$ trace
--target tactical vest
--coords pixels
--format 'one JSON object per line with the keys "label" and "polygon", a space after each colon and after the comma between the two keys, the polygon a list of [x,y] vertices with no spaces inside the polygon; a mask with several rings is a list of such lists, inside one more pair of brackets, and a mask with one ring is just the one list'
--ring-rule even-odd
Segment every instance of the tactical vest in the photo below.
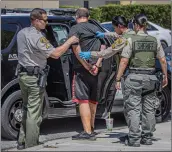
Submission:
{"label": "tactical vest", "polygon": [[129,68],[155,68],[155,63],[157,51],[157,42],[156,38],[148,35],[144,36],[139,35],[135,34],[124,34],[123,36],[126,38],[131,38],[132,40],[132,54],[129,63]]}

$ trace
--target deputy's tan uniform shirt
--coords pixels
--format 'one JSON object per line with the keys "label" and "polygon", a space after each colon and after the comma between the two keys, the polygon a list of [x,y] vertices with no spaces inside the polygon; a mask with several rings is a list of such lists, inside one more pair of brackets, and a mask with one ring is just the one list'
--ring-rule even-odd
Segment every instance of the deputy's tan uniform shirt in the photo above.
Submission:
{"label": "deputy's tan uniform shirt", "polygon": [[[92,51],[91,53],[91,57],[94,58],[105,58],[105,59],[109,58],[119,52],[122,52],[123,48],[127,45],[129,45],[128,43],[128,39],[125,38],[121,36],[122,37],[117,38],[117,39],[112,45],[112,46],[107,48],[107,49],[99,51],[100,52],[96,51]],[[118,35],[114,32],[108,32],[104,34],[106,35],[104,36],[109,37],[118,37]],[[136,33],[132,30],[128,29],[122,34],[134,34]]]}
{"label": "deputy's tan uniform shirt", "polygon": [[23,67],[30,66],[38,66],[41,68],[45,68],[45,67],[47,64],[47,59],[50,55],[55,49],[44,36],[42,33],[43,32],[38,31],[35,27],[31,26],[23,29],[19,32],[17,36],[18,54],[18,61]]}

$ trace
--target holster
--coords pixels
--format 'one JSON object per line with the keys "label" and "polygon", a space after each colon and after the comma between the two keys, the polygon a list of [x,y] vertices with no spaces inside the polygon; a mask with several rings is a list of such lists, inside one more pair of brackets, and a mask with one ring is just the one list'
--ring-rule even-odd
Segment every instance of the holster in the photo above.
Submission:
{"label": "holster", "polygon": [[49,73],[50,66],[47,65],[45,69],[40,69],[38,76],[38,86],[42,88],[45,88],[46,86],[48,73]]}
{"label": "holster", "polygon": [[155,88],[156,86],[156,91],[159,92],[163,91],[162,90],[162,89],[163,75],[161,71],[159,71],[155,73],[156,76],[158,80],[156,83]]}

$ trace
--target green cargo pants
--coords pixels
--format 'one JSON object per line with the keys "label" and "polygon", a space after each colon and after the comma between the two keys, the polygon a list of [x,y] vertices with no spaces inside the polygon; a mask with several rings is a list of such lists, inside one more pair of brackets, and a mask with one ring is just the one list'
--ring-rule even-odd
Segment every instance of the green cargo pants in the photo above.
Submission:
{"label": "green cargo pants", "polygon": [[[157,80],[156,76],[153,75],[129,74],[126,79],[124,85],[124,112],[129,130],[129,135],[128,133],[130,143],[136,143],[136,142],[140,143],[141,136],[143,138],[151,138],[152,135],[155,128],[155,123],[156,125],[155,118],[155,103],[156,103],[158,99],[156,95],[155,91],[152,92],[142,97],[142,95],[143,91],[147,91],[154,90],[155,88],[155,84]],[[141,125],[142,131],[140,129],[140,119],[142,123]],[[142,118],[142,119],[139,118],[143,117]]]}
{"label": "green cargo pants", "polygon": [[43,103],[44,91],[45,89],[40,88],[37,84],[37,80],[39,79],[35,76],[29,76],[25,73],[20,73],[19,76],[19,82],[22,94],[23,102],[23,106],[22,110],[23,114],[22,121],[19,134],[18,141],[20,144],[25,143],[25,146],[26,148],[34,146],[38,144],[39,143],[40,125],[42,121],[42,111]]}

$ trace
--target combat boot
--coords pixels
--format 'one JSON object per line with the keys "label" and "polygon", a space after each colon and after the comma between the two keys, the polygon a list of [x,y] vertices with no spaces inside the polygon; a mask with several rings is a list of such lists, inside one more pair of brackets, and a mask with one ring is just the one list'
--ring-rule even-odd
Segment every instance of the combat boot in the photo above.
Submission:
{"label": "combat boot", "polygon": [[17,148],[18,150],[22,150],[25,149],[25,143],[17,143]]}
{"label": "combat boot", "polygon": [[152,144],[152,139],[150,139],[142,138],[140,142],[142,145],[152,145],[153,143]]}
{"label": "combat boot", "polygon": [[119,138],[121,142],[125,144],[127,146],[136,147],[140,147],[140,143],[137,142],[133,143],[130,142],[129,139],[128,135],[124,136],[123,136]]}

